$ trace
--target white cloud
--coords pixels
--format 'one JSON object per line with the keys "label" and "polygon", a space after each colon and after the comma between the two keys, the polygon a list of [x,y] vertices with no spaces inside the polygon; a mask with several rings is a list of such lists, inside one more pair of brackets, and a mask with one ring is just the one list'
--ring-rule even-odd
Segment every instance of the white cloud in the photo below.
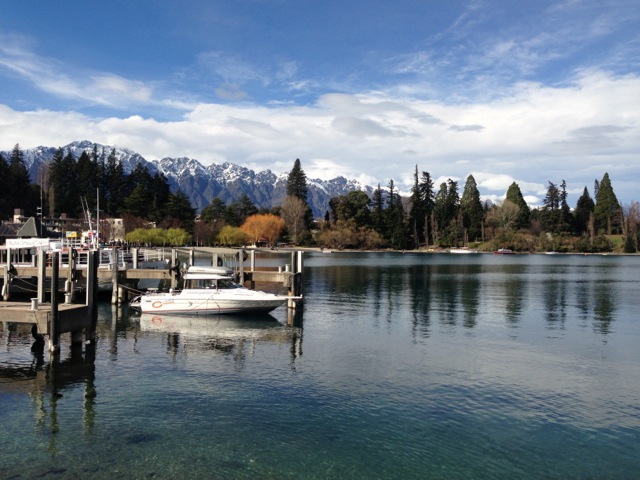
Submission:
{"label": "white cloud", "polygon": [[[189,156],[205,163],[229,161],[260,170],[268,168],[277,173],[288,171],[296,158],[300,158],[308,176],[327,179],[340,175],[350,178],[365,177],[368,184],[386,186],[390,179],[411,185],[414,169],[430,171],[431,176],[464,180],[471,172],[484,195],[503,195],[514,180],[518,183],[524,195],[537,198],[544,195],[548,180],[557,183],[566,180],[570,192],[581,192],[585,185],[592,189],[593,180],[609,172],[619,198],[630,200],[640,174],[637,153],[640,149],[640,78],[632,75],[618,76],[598,71],[583,71],[570,84],[553,88],[531,83],[518,84],[511,96],[483,103],[459,104],[386,96],[380,92],[356,95],[335,94],[319,97],[317,105],[298,106],[292,105],[259,106],[247,103],[234,105],[200,104],[194,107],[179,121],[163,122],[139,116],[101,119],[70,112],[35,111],[19,112],[7,107],[0,108],[1,149],[10,149],[16,142],[27,148],[43,144],[55,146],[81,139],[129,147],[149,159],[157,159],[167,156]],[[118,78],[102,77],[98,88],[114,92],[129,86]],[[140,85],[136,95],[143,101],[151,94]]]}

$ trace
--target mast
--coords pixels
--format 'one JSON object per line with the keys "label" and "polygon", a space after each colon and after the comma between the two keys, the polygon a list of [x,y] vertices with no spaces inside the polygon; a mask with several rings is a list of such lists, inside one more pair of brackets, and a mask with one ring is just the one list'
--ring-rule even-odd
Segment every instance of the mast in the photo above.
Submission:
{"label": "mast", "polygon": [[99,204],[99,188],[97,188],[97,201],[96,205],[97,213],[97,217],[96,224],[97,222],[96,229],[96,237],[95,241],[94,246],[97,249],[99,246],[99,230],[100,220],[99,211],[100,213]]}

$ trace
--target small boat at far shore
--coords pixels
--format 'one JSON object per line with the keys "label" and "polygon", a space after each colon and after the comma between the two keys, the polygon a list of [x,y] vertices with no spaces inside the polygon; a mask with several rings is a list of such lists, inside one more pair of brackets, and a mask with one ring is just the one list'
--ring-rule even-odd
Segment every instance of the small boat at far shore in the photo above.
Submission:
{"label": "small boat at far shore", "polygon": [[493,252],[495,254],[513,254],[515,253],[513,250],[505,248],[501,248]]}
{"label": "small boat at far shore", "polygon": [[262,291],[249,289],[236,282],[231,269],[224,267],[208,267],[190,266],[184,277],[185,288],[166,292],[155,292],[135,297],[130,303],[131,307],[143,313],[174,314],[205,315],[234,314],[249,312],[258,313],[267,313],[291,300],[300,300],[301,297],[274,294]]}
{"label": "small boat at far shore", "polygon": [[453,248],[449,249],[449,253],[456,254],[473,254],[478,253],[478,249],[471,249],[467,247],[464,247],[460,248]]}

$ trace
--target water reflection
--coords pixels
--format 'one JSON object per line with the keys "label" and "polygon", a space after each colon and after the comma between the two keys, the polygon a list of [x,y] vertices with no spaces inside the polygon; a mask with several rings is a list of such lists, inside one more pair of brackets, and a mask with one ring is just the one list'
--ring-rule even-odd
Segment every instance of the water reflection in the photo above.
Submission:
{"label": "water reflection", "polygon": [[[83,393],[81,404],[75,405],[81,409],[85,433],[91,434],[95,426],[95,405],[97,393],[95,382],[95,349],[93,345],[86,346],[84,352],[80,348],[69,348],[67,357],[63,359],[56,355],[46,364],[45,359],[45,339],[32,330],[33,342],[30,349],[33,359],[31,365],[17,364],[0,364],[0,392],[5,393],[25,393],[30,396],[35,407],[34,417],[36,429],[48,438],[46,450],[53,457],[58,453],[58,436],[62,427],[59,421],[59,404],[65,396],[80,387]],[[15,336],[21,336],[18,329]],[[22,341],[18,345],[25,345]],[[23,334],[23,340],[27,337]]]}
{"label": "water reflection", "polygon": [[334,265],[323,257],[322,264],[308,270],[310,299],[318,294],[323,305],[337,305],[336,312],[349,317],[349,311],[368,310],[376,321],[383,318],[389,325],[406,316],[410,318],[414,334],[426,338],[430,337],[434,321],[447,331],[461,327],[472,330],[481,325],[503,325],[511,328],[520,326],[529,316],[541,321],[546,330],[560,332],[566,330],[566,322],[576,318],[584,322],[591,321],[597,334],[608,335],[616,316],[618,289],[613,288],[609,275],[619,270],[621,264],[605,264],[595,257],[565,256],[552,259],[542,255],[516,256],[506,259],[488,255],[475,255],[471,258],[460,258],[446,254],[398,255],[361,254],[359,259],[349,255]]}
{"label": "water reflection", "polygon": [[[150,314],[141,314],[138,319],[139,328],[143,332],[161,333],[166,335],[167,353],[175,358],[181,352],[190,350],[209,351],[233,355],[239,364],[243,363],[247,355],[251,355],[258,343],[263,342],[287,344],[291,344],[291,354],[293,359],[302,355],[302,328],[284,325],[271,315],[263,315],[221,316],[217,315],[195,316],[178,316]],[[293,316],[291,322],[295,324],[300,322],[301,310],[297,317]]]}

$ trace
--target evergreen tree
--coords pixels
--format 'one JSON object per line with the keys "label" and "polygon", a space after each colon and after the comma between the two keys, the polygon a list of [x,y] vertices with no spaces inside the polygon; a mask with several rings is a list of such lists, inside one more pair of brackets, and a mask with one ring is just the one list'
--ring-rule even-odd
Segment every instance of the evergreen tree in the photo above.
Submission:
{"label": "evergreen tree", "polygon": [[435,228],[434,229],[436,242],[444,246],[456,244],[462,235],[462,223],[459,217],[459,212],[460,200],[458,192],[458,182],[449,179],[441,184],[440,189],[436,195],[435,199],[434,208]]}
{"label": "evergreen tree", "polygon": [[357,227],[371,227],[371,213],[370,208],[371,200],[364,191],[356,190],[347,193],[347,194],[332,198],[330,201],[330,207],[333,213],[333,218],[337,221],[345,221],[353,220]]}
{"label": "evergreen tree", "polygon": [[35,215],[35,213],[37,203],[34,197],[29,174],[24,162],[24,154],[17,143],[12,151],[9,163],[9,180],[6,191],[8,200],[18,204],[11,207],[11,214],[14,208],[24,207],[26,215]]}
{"label": "evergreen tree", "polygon": [[525,200],[517,183],[513,182],[509,187],[506,194],[506,200],[508,200],[519,208],[518,215],[513,226],[518,229],[522,229],[529,228],[531,221],[531,212],[529,207]]}
{"label": "evergreen tree", "polygon": [[169,199],[165,208],[165,217],[163,220],[163,224],[168,227],[181,228],[191,234],[193,234],[195,218],[195,211],[185,193],[180,190],[169,195]]}
{"label": "evergreen tree", "polygon": [[411,231],[411,236],[414,249],[415,248],[419,248],[420,244],[425,242],[425,238],[427,215],[426,216],[427,204],[423,198],[417,165],[416,164],[414,175],[414,183],[411,191],[410,202],[410,209],[408,221]]}
{"label": "evergreen tree", "polygon": [[587,187],[585,185],[582,195],[577,202],[574,214],[575,222],[575,232],[579,235],[583,235],[588,232],[589,220],[594,211],[595,204],[589,194]]}
{"label": "evergreen tree", "polygon": [[563,232],[571,232],[574,230],[575,222],[574,217],[569,206],[567,201],[568,195],[566,189],[566,183],[563,178],[561,185],[560,196],[561,204],[560,202],[561,218],[561,226]]}
{"label": "evergreen tree", "polygon": [[304,202],[307,206],[307,210],[305,216],[306,231],[312,231],[314,222],[313,213],[308,202],[308,189],[306,175],[303,169],[302,169],[300,160],[296,159],[293,167],[289,174],[287,182],[287,196],[293,196],[298,198]]}
{"label": "evergreen tree", "polygon": [[80,156],[77,162],[77,171],[78,181],[77,190],[80,196],[84,197],[90,209],[95,211],[97,200],[96,196],[99,184],[98,183],[98,167],[89,154],[83,151]]}
{"label": "evergreen tree", "polygon": [[151,180],[151,188],[152,200],[150,206],[150,210],[149,219],[158,222],[165,214],[164,210],[169,200],[171,193],[169,184],[166,176],[156,171]]}
{"label": "evergreen tree", "polygon": [[421,175],[419,186],[419,191],[421,206],[421,212],[424,216],[424,243],[429,244],[433,241],[432,234],[432,229],[431,220],[434,207],[434,186],[429,172],[423,171]]}
{"label": "evergreen tree", "polygon": [[465,234],[465,244],[470,240],[476,240],[480,238],[482,233],[482,225],[484,212],[476,182],[473,176],[468,175],[460,204],[460,208],[462,217],[462,224]]}
{"label": "evergreen tree", "polygon": [[296,196],[308,204],[308,190],[305,172],[302,169],[300,160],[296,159],[293,167],[289,174],[287,184],[287,196]]}
{"label": "evergreen tree", "polygon": [[50,215],[56,215],[65,214],[72,218],[76,218],[80,216],[82,211],[81,205],[81,197],[85,194],[78,187],[79,180],[77,164],[74,156],[70,151],[64,154],[63,150],[59,148],[54,155],[50,167],[50,180],[52,189],[53,199],[52,205],[54,210]]}
{"label": "evergreen tree", "polygon": [[608,173],[605,173],[603,179],[599,184],[594,211],[595,220],[597,229],[609,235],[615,233],[620,233],[622,221],[622,209],[617,199],[610,181]]}
{"label": "evergreen tree", "polygon": [[391,179],[388,185],[389,193],[387,199],[387,207],[384,213],[386,228],[386,237],[392,248],[399,249],[404,249],[407,245],[406,239],[404,210],[400,196],[396,193],[393,179]]}
{"label": "evergreen tree", "polygon": [[149,190],[142,184],[138,184],[131,193],[124,201],[124,210],[128,213],[137,217],[145,219],[149,219],[151,199]]}
{"label": "evergreen tree", "polygon": [[112,150],[107,159],[103,181],[104,189],[104,199],[105,197],[104,207],[105,211],[112,215],[118,215],[119,213],[123,195],[125,177],[122,164],[117,161],[115,149]]}
{"label": "evergreen tree", "polygon": [[377,232],[381,234],[385,233],[385,226],[384,203],[383,192],[379,183],[378,184],[376,190],[374,190],[372,202],[372,211],[371,216],[373,229]]}
{"label": "evergreen tree", "polygon": [[11,198],[8,194],[10,190],[10,174],[9,165],[0,152],[0,220],[8,220],[11,216],[13,207],[10,202]]}
{"label": "evergreen tree", "polygon": [[226,213],[226,205],[220,198],[216,197],[217,198],[213,198],[209,205],[204,208],[201,213],[201,220],[205,222],[210,223],[218,221],[224,221]]}
{"label": "evergreen tree", "polygon": [[561,196],[560,191],[557,185],[550,181],[548,181],[548,185],[547,192],[543,201],[543,206],[540,213],[540,219],[543,226],[548,232],[559,233],[562,231],[562,213],[560,209],[561,201]]}

